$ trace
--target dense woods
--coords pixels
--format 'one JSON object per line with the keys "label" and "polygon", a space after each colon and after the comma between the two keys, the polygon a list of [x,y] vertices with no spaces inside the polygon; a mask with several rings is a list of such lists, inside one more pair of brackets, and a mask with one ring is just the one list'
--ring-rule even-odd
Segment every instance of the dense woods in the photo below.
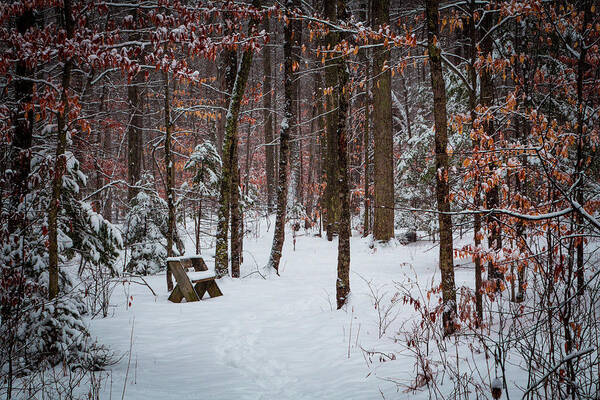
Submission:
{"label": "dense woods", "polygon": [[[60,366],[87,377],[120,361],[85,325],[90,318],[108,318],[113,288],[132,280],[151,289],[144,277],[165,273],[167,290],[174,289],[166,258],[192,254],[202,255],[221,279],[260,278],[279,280],[285,273],[284,246],[303,234],[336,246],[337,260],[327,261],[336,273],[333,308],[353,313],[354,266],[351,253],[354,238],[365,237],[374,253],[425,241],[436,251],[437,278],[418,292],[397,287],[403,276],[395,278],[396,298],[420,317],[419,333],[405,344],[417,366],[412,391],[426,390],[430,398],[500,398],[495,395],[529,398],[594,398],[600,390],[600,273],[597,254],[600,223],[600,14],[596,1],[438,1],[347,0],[329,1],[122,1],[40,0],[5,2],[0,5],[0,348],[0,392],[6,399],[68,395],[44,385],[44,372]],[[455,371],[428,351],[433,342],[441,355],[467,343],[492,360],[494,380]],[[262,221],[273,235],[267,262],[260,265],[244,247]],[[431,369],[434,363],[449,368],[451,391]],[[525,378],[522,386],[511,384],[506,368],[517,368]],[[469,280],[455,279],[457,268],[468,268]]]}

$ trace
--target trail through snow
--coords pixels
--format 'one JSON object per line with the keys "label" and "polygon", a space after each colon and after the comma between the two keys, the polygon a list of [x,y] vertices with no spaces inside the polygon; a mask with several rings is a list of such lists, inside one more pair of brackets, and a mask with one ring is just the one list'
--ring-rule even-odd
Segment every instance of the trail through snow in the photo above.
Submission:
{"label": "trail through snow", "polygon": [[[430,242],[419,242],[404,246],[397,244],[370,249],[368,240],[355,235],[351,240],[351,302],[345,310],[335,311],[335,285],[337,262],[337,242],[307,235],[298,237],[294,252],[288,232],[281,264],[281,276],[268,276],[266,280],[255,273],[243,279],[224,278],[218,282],[225,296],[193,303],[172,304],[168,301],[164,274],[148,277],[147,281],[159,295],[155,298],[145,286],[129,284],[119,285],[113,295],[114,309],[109,318],[90,320],[92,334],[125,358],[112,367],[102,398],[121,398],[124,382],[127,374],[126,399],[282,399],[381,399],[380,390],[388,398],[413,398],[412,394],[402,393],[388,378],[409,380],[412,375],[414,362],[407,358],[385,363],[370,363],[361,348],[393,346],[394,329],[398,329],[414,316],[409,307],[399,305],[399,316],[383,338],[379,340],[377,315],[365,281],[370,281],[390,298],[395,293],[393,282],[415,274],[409,264],[418,271],[420,281],[429,284],[436,273],[437,248]],[[262,237],[246,239],[242,277],[267,264],[273,229]],[[458,271],[458,284],[468,281],[471,272]],[[133,337],[130,366],[127,373],[130,336],[133,328]],[[204,257],[210,268],[214,265],[212,254],[205,252]],[[133,296],[131,307],[127,307],[129,296]]]}

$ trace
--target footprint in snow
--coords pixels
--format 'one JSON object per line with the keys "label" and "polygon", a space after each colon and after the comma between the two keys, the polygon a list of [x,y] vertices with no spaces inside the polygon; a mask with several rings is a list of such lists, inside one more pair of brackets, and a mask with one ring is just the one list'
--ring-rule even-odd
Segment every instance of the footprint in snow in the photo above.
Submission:
{"label": "footprint in snow", "polygon": [[223,364],[240,370],[242,374],[248,377],[257,387],[258,391],[248,395],[248,399],[259,399],[263,400],[301,398],[290,387],[299,380],[291,376],[285,363],[275,358],[278,352],[268,352],[265,348],[265,344],[268,344],[268,339],[264,337],[263,329],[257,326],[255,317],[249,315],[239,319],[220,330],[221,341],[216,350],[220,360]]}

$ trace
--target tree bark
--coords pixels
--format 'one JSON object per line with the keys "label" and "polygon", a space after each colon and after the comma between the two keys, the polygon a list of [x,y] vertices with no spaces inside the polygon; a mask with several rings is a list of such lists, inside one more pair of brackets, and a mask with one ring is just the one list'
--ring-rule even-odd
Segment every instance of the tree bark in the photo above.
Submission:
{"label": "tree bark", "polygon": [[[127,97],[130,116],[127,130],[128,146],[128,192],[127,199],[129,203],[136,195],[140,191],[135,186],[141,178],[143,154],[143,118],[142,85],[144,81],[142,73],[138,71],[127,87]],[[137,7],[131,11],[130,15],[137,21],[139,17]],[[141,40],[141,33],[134,33],[131,37],[132,40]],[[142,60],[144,56],[140,55],[138,61]]]}
{"label": "tree bark", "polygon": [[440,235],[439,252],[439,264],[441,272],[441,282],[443,301],[443,321],[445,334],[450,336],[455,330],[456,304],[456,296],[453,257],[452,221],[448,213],[450,209],[449,188],[449,167],[447,148],[447,119],[445,82],[442,74],[441,51],[438,46],[439,40],[439,21],[438,12],[439,0],[426,0],[426,13],[428,48],[430,65],[431,81],[434,99],[435,148],[436,176],[436,194]]}
{"label": "tree bark", "polygon": [[[290,207],[297,203],[302,203],[302,146],[301,131],[299,123],[300,115],[299,99],[300,97],[299,75],[302,31],[302,20],[298,19],[294,19],[290,22],[292,26],[292,73],[294,77],[292,81],[293,89],[292,107],[294,107],[296,118],[296,124],[292,125],[293,139],[290,144],[290,180],[288,196],[288,206]],[[299,4],[294,4],[294,7],[299,7]]]}
{"label": "tree bark", "polygon": [[[269,46],[263,47],[263,72],[264,76],[263,87],[263,112],[265,145],[267,193],[267,210],[270,215],[274,210],[275,186],[275,178],[274,174],[275,170],[274,159],[273,128],[273,120],[271,111],[272,103],[271,50]],[[266,16],[263,23],[265,32],[270,32],[270,18]]]}
{"label": "tree bark", "polygon": [[[225,136],[223,145],[222,160],[222,172],[220,182],[220,190],[217,233],[216,244],[215,267],[216,276],[220,278],[228,274],[228,233],[229,213],[231,198],[232,177],[239,166],[233,164],[234,149],[237,147],[237,138],[238,120],[241,104],[249,74],[253,56],[253,52],[250,48],[249,50],[244,51],[240,65],[236,75],[228,110],[225,128]],[[253,19],[250,23],[248,28],[251,33],[259,22]],[[252,5],[259,7],[259,2],[255,0]]]}
{"label": "tree bark", "polygon": [[[69,126],[68,115],[70,111],[68,93],[70,87],[71,75],[73,64],[71,59],[67,59],[64,63],[62,79],[62,91],[61,96],[62,110],[57,113],[57,122],[58,134],[56,152],[55,166],[53,174],[52,189],[48,215],[49,255],[49,280],[48,295],[50,300],[55,298],[58,294],[59,290],[58,284],[59,280],[58,253],[58,218],[63,177],[66,171],[66,157],[65,153],[67,144],[67,133]],[[75,23],[72,14],[72,5],[71,0],[64,0],[63,6],[64,24],[68,39],[73,37]]]}
{"label": "tree bark", "polygon": [[[338,95],[339,87],[337,62],[329,56],[325,62],[325,86],[329,92],[326,97],[327,113],[325,118],[326,122],[326,159],[324,163],[326,169],[327,183],[325,193],[325,225],[327,232],[327,237],[329,241],[333,241],[333,236],[337,231],[340,209],[338,193],[338,151],[337,147],[338,143],[337,137],[338,119]],[[324,16],[330,21],[335,23],[337,20],[335,1],[326,1],[324,4]],[[339,35],[336,31],[332,30],[327,34],[326,43],[329,48],[333,48],[337,44]]]}
{"label": "tree bark", "polygon": [[[173,243],[175,224],[175,212],[173,188],[174,181],[173,168],[173,163],[171,151],[172,129],[170,115],[169,71],[164,71],[164,91],[165,95],[164,106],[165,130],[165,155],[166,177],[166,191],[168,212],[167,233],[167,257],[173,257]],[[167,282],[167,287],[169,291],[173,290],[172,273],[168,267],[166,276]]]}
{"label": "tree bark", "polygon": [[[499,215],[490,215],[487,218],[488,232],[488,248],[498,254],[502,247],[500,219]],[[480,75],[480,104],[484,107],[488,107],[492,105],[493,101],[493,85],[491,73],[487,68],[482,68]],[[491,54],[493,45],[492,36],[487,34],[489,30],[493,25],[492,15],[488,13],[482,17],[481,25],[483,38],[480,43],[481,52],[484,58]],[[485,195],[486,205],[487,209],[498,208],[500,197],[500,188],[498,183],[493,183]],[[500,282],[503,278],[503,275],[497,267],[496,261],[493,256],[488,263],[488,280],[492,282],[497,291],[500,289]],[[494,125],[492,120],[484,122],[484,129],[488,137],[494,137]],[[492,161],[489,166],[490,171],[496,171],[497,165]]]}
{"label": "tree bark", "polygon": [[[364,187],[363,206],[364,210],[363,217],[363,237],[368,236],[371,231],[370,220],[370,198],[369,194],[370,188],[370,177],[369,173],[370,165],[370,116],[370,105],[371,107],[369,88],[369,79],[365,83],[364,93],[360,96],[364,110],[364,116],[362,142],[363,150],[363,169]],[[361,62],[364,63],[366,71],[371,69],[369,54],[367,48],[360,51]],[[365,0],[359,18],[366,23],[368,22],[368,16],[369,0]]]}
{"label": "tree bark", "polygon": [[[469,75],[471,87],[469,94],[469,103],[472,126],[476,118],[477,92],[476,94],[477,80],[477,73],[475,67],[475,62],[477,58],[477,33],[475,27],[475,0],[470,0],[470,15],[468,25],[470,40],[470,56]],[[474,257],[475,273],[475,299],[478,322],[482,321],[483,317],[482,290],[482,267],[480,254],[481,246],[481,238],[480,234],[481,226],[481,214],[475,213],[473,222],[474,226],[474,239],[475,253]],[[480,184],[477,176],[474,183],[474,208],[477,209],[481,206]],[[473,140],[472,147],[476,146],[475,140]]]}
{"label": "tree bark", "polygon": [[[349,76],[349,72],[344,58],[338,58],[339,97],[338,102],[339,107],[337,135],[338,139],[338,152],[339,202],[341,207],[338,238],[338,257],[336,287],[336,293],[337,309],[340,309],[347,301],[350,290],[349,272],[350,268],[350,238],[351,234],[350,197],[348,170],[348,158],[347,151],[348,141],[347,137],[348,135],[346,123],[348,112],[350,88],[348,84]],[[346,13],[344,0],[338,0],[338,8],[337,12],[339,20],[345,21],[347,16]]]}
{"label": "tree bark", "polygon": [[[292,61],[292,38],[293,24],[289,21],[284,27],[284,109],[283,111],[284,115],[281,123],[280,140],[280,148],[278,178],[277,197],[277,209],[273,242],[269,260],[267,266],[268,270],[273,269],[279,276],[279,267],[285,235],[286,210],[288,185],[287,176],[289,149],[290,130],[296,123],[296,119],[294,106],[292,102],[294,95],[294,89]],[[296,5],[296,1],[287,0],[286,6],[288,18],[291,18],[290,9]]]}
{"label": "tree bark", "polygon": [[[583,152],[587,146],[584,142],[586,138],[584,131],[585,115],[585,106],[583,96],[583,86],[585,75],[587,69],[586,58],[588,48],[583,38],[580,48],[577,71],[577,155],[574,180],[577,184],[575,190],[576,201],[583,206],[584,202],[584,166],[585,158]],[[576,265],[577,287],[577,293],[582,296],[584,289],[584,241],[582,237],[576,239]],[[591,0],[585,0],[581,6],[584,16],[583,30],[586,29],[591,20]],[[583,218],[579,212],[576,217],[576,223],[578,231],[583,235],[584,231]],[[580,33],[583,37],[584,32]]]}
{"label": "tree bark", "polygon": [[[237,65],[238,61],[237,52],[234,50],[224,50],[220,68],[219,69],[220,75],[221,91],[227,93],[222,95],[222,107],[228,109],[231,101],[233,87],[234,85],[238,69]],[[227,144],[224,142],[226,138],[226,126],[228,115],[222,116],[219,120],[216,138],[216,147],[220,157],[223,159],[223,150]]]}
{"label": "tree bark", "polygon": [[240,278],[240,265],[241,243],[243,239],[241,233],[241,222],[240,195],[240,175],[238,158],[238,141],[237,135],[235,135],[232,150],[232,158],[231,199],[231,276],[234,278]]}
{"label": "tree bark", "polygon": [[[394,181],[392,117],[391,98],[391,71],[389,70],[390,52],[388,48],[373,50],[373,104],[375,105],[373,110],[374,156],[374,215],[373,234],[375,240],[386,241],[394,237]],[[390,4],[389,0],[373,0],[372,7],[372,25],[374,29],[389,23],[389,10]]]}
{"label": "tree bark", "polygon": [[[18,229],[22,229],[23,213],[19,211],[19,205],[28,191],[27,182],[30,171],[31,154],[30,149],[32,145],[33,127],[33,111],[27,109],[27,104],[31,102],[33,91],[33,82],[29,80],[33,73],[25,61],[17,61],[15,71],[18,77],[14,81],[15,99],[17,103],[17,108],[14,117],[14,134],[12,140],[12,163],[11,168],[14,173],[11,179],[13,210],[8,217],[8,229],[9,235],[14,234]],[[34,25],[35,19],[33,10],[27,10],[16,20],[17,30],[20,34],[24,34]]]}

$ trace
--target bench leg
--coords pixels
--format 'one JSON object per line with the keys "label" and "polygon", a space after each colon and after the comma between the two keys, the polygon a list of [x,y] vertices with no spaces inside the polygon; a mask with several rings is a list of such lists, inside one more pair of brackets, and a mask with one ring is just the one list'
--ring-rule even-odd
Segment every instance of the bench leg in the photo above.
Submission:
{"label": "bench leg", "polygon": [[207,289],[207,286],[206,282],[199,282],[195,284],[194,288],[197,294],[199,299],[201,300]]}
{"label": "bench leg", "polygon": [[214,280],[207,282],[206,289],[208,292],[211,298],[222,296],[223,294],[217,284],[215,280]]}
{"label": "bench leg", "polygon": [[180,288],[179,290],[179,285],[176,285],[169,297],[168,300],[175,303],[180,303],[183,298],[183,293],[182,295]]}

